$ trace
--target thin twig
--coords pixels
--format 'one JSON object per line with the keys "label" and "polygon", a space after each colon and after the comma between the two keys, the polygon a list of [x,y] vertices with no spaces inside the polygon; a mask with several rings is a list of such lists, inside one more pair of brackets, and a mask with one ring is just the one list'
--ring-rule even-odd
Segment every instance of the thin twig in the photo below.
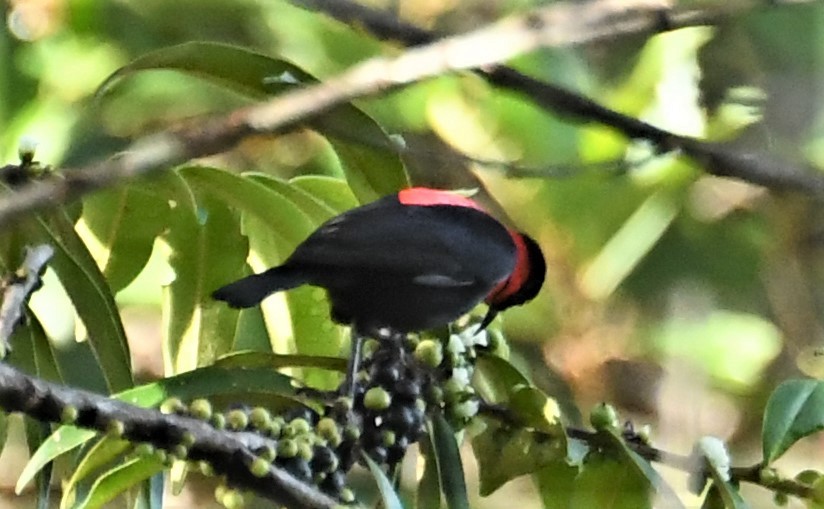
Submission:
{"label": "thin twig", "polygon": [[25,319],[25,309],[29,298],[34,291],[41,286],[41,277],[46,268],[46,265],[53,255],[54,251],[50,245],[42,244],[27,249],[25,258],[20,268],[13,274],[8,275],[3,290],[2,305],[0,305],[0,359],[11,349],[10,339],[16,328]]}

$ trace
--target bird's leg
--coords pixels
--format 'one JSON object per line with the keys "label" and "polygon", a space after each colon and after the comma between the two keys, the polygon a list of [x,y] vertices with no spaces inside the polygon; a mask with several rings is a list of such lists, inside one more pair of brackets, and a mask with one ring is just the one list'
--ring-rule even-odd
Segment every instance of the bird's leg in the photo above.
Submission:
{"label": "bird's leg", "polygon": [[356,327],[352,327],[350,343],[351,345],[350,351],[343,389],[343,394],[354,400],[355,387],[356,379],[360,363],[360,358],[362,354],[362,348],[365,337]]}

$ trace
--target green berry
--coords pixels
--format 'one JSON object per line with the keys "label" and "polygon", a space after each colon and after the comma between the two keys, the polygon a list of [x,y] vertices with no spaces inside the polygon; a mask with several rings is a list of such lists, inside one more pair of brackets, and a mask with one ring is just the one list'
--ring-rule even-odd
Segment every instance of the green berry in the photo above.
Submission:
{"label": "green berry", "polygon": [[290,458],[296,456],[298,453],[298,445],[296,441],[292,439],[283,439],[278,442],[277,451],[277,456],[284,458]]}
{"label": "green berry", "polygon": [[295,435],[300,435],[310,432],[311,426],[308,421],[302,418],[297,418],[290,421],[289,425],[292,429]]}
{"label": "green berry", "polygon": [[185,431],[181,438],[181,444],[186,447],[189,448],[195,444],[196,439],[194,435],[189,431]]}
{"label": "green berry", "polygon": [[252,426],[257,430],[266,430],[270,427],[271,421],[271,416],[270,412],[266,409],[261,407],[255,407],[249,414],[249,420]]}
{"label": "green berry", "polygon": [[208,400],[201,398],[192,401],[189,406],[189,412],[191,416],[197,419],[204,420],[209,420],[212,416],[212,405]]}
{"label": "green berry", "polygon": [[198,461],[197,464],[197,469],[203,476],[211,477],[215,475],[215,471],[210,463],[206,461]]}
{"label": "green berry", "polygon": [[119,420],[113,419],[108,422],[106,426],[106,431],[109,436],[113,438],[121,438],[125,432],[125,424]]}
{"label": "green berry", "polygon": [[387,430],[383,431],[381,437],[383,446],[390,447],[396,443],[396,435],[394,431]]}
{"label": "green berry", "polygon": [[210,421],[212,425],[215,429],[221,430],[226,429],[226,416],[221,413],[216,413],[211,416]]}
{"label": "green berry", "polygon": [[374,410],[383,410],[389,407],[391,404],[392,399],[390,394],[384,389],[378,386],[379,387],[373,387],[367,391],[364,397],[364,405],[367,409]]}
{"label": "green berry", "polygon": [[270,463],[265,458],[259,457],[254,459],[254,460],[250,466],[250,470],[252,474],[256,477],[262,477],[266,476],[269,472],[270,467]]}
{"label": "green berry", "polygon": [[188,449],[185,445],[181,444],[176,444],[172,450],[172,454],[178,459],[184,459],[188,457]]}
{"label": "green berry", "polygon": [[148,443],[139,443],[134,449],[135,454],[141,457],[147,457],[153,455],[155,450],[154,446]]}
{"label": "green berry", "polygon": [[313,456],[313,449],[311,444],[304,441],[298,441],[298,449],[297,456],[307,461],[311,460]]}
{"label": "green berry", "polygon": [[605,403],[600,403],[591,411],[590,418],[590,423],[596,430],[601,431],[612,429],[618,429],[620,425],[617,412],[613,406]]}
{"label": "green berry", "polygon": [[245,501],[242,493],[236,490],[228,489],[220,501],[227,509],[240,509],[244,507]]}
{"label": "green berry", "polygon": [[338,424],[332,418],[324,417],[318,423],[316,429],[319,436],[328,441],[332,447],[337,447],[342,440]]}
{"label": "green berry", "polygon": [[433,368],[437,367],[442,363],[444,358],[442,345],[439,341],[428,339],[420,342],[415,349],[414,355],[416,359],[425,365]]}
{"label": "green berry", "polygon": [[340,492],[339,496],[340,500],[346,503],[353,503],[355,500],[355,496],[353,491],[349,488],[343,488]]}
{"label": "green berry", "polygon": [[71,405],[67,405],[62,408],[60,418],[60,422],[63,424],[74,424],[78,418],[79,412],[76,407]]}
{"label": "green berry", "polygon": [[231,410],[227,415],[227,422],[230,428],[236,430],[243,430],[248,426],[249,420],[248,416],[245,411],[237,409],[235,410]]}
{"label": "green berry", "polygon": [[187,409],[181,399],[174,397],[168,398],[161,403],[160,408],[161,413],[166,414],[173,414],[184,413]]}

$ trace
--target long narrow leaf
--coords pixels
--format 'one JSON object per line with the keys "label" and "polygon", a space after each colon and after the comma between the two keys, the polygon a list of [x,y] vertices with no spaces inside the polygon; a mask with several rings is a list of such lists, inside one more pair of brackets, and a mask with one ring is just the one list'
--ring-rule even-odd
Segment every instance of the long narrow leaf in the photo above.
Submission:
{"label": "long narrow leaf", "polygon": [[115,392],[123,390],[133,385],[129,350],[120,316],[111,291],[97,265],[87,248],[75,231],[73,225],[64,211],[58,210],[38,221],[47,240],[56,250],[51,265],[69,295],[88,333],[88,340],[105,377],[110,391]]}
{"label": "long narrow leaf", "polygon": [[392,483],[383,471],[369,456],[364,454],[363,457],[366,462],[369,469],[376,482],[380,494],[384,509],[403,509],[403,506],[397,493],[393,487]]}
{"label": "long narrow leaf", "polygon": [[440,413],[436,413],[429,424],[434,453],[437,463],[440,481],[448,509],[469,509],[469,504],[464,472],[458,445],[451,427]]}

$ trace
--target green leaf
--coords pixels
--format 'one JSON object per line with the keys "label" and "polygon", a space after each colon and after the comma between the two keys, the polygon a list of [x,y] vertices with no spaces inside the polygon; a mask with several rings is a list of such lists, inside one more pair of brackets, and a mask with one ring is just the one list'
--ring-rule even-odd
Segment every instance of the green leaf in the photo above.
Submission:
{"label": "green leaf", "polygon": [[47,336],[45,331],[41,323],[33,313],[29,313],[27,316],[28,325],[25,329],[31,344],[37,376],[46,380],[57,382],[64,382],[63,378],[53,345]]}
{"label": "green leaf", "polygon": [[491,355],[483,355],[478,358],[472,382],[479,395],[484,401],[505,406],[522,425],[548,435],[546,438],[558,441],[566,449],[566,434],[560,419],[560,410],[555,400],[529,384],[528,380],[507,360]]}
{"label": "green leaf", "polygon": [[480,495],[486,496],[492,493],[505,483],[519,476],[533,473],[566,457],[565,441],[551,438],[547,434],[520,428],[503,427],[495,421],[486,419],[487,428],[472,440],[472,447],[479,467],[480,487]]}
{"label": "green leaf", "polygon": [[[207,168],[185,168],[180,172],[194,188],[223,200],[244,213],[243,228],[249,240],[259,270],[281,263],[284,253],[289,253],[314,230],[321,220],[331,215],[332,211],[321,208],[322,204],[298,188],[285,190],[282,182],[258,176],[254,178],[242,177],[223,171]],[[292,329],[279,338],[277,333],[273,340],[279,349],[294,348],[300,354],[323,356],[334,356],[339,354],[343,338],[341,328],[333,324],[329,318],[329,306],[322,289],[305,287],[289,291],[286,296]],[[307,369],[304,378],[307,383],[322,388],[331,388],[337,385],[340,376],[329,372]],[[277,306],[264,304],[262,308],[268,324],[282,325],[285,317]],[[291,200],[287,195],[294,197],[298,202]]]}
{"label": "green leaf", "polygon": [[617,458],[611,452],[592,452],[586,459],[581,472],[575,480],[573,494],[570,498],[570,508],[627,509],[639,509],[652,508],[654,498],[648,479],[630,464],[627,458]]}
{"label": "green leaf", "polygon": [[[676,509],[686,509],[683,504],[672,489],[657,472],[648,461],[629,448],[623,438],[613,429],[600,435],[612,446],[608,449],[604,449],[604,453],[609,455],[642,477],[646,482],[650,492],[658,502],[669,508]],[[589,456],[584,464],[589,465]]]}
{"label": "green leaf", "polygon": [[428,425],[433,447],[433,455],[436,460],[440,481],[447,507],[451,509],[468,509],[470,506],[468,498],[463,467],[457,442],[455,438],[454,432],[441,413],[435,413]]}
{"label": "green leaf", "polygon": [[[161,49],[138,58],[110,75],[98,89],[97,95],[102,96],[124,77],[139,71],[154,69],[174,70],[187,73],[213,82],[254,98],[285,92],[299,86],[314,83],[318,80],[294,64],[283,59],[274,58],[239,47],[209,42],[191,42]],[[337,139],[333,144],[340,157],[350,185],[362,202],[371,201],[380,196],[392,193],[409,185],[408,176],[390,138],[371,117],[351,104],[336,107],[307,123],[314,128]],[[345,140],[364,144],[358,148],[346,148]]]}
{"label": "green leaf", "polygon": [[15,489],[16,494],[21,493],[38,472],[57,457],[81,445],[96,435],[94,431],[80,429],[72,426],[61,426],[55,431],[38,447],[25,466],[18,479]]}
{"label": "green leaf", "polygon": [[141,457],[128,460],[100,476],[92,486],[87,496],[83,501],[76,505],[76,509],[97,509],[109,502],[128,489],[145,480],[164,469],[164,465],[158,459]]}
{"label": "green leaf", "polygon": [[718,476],[714,469],[711,469],[712,477],[714,481],[710,489],[714,490],[718,493],[719,497],[723,504],[721,507],[728,509],[749,509],[750,505],[742,498],[738,490],[727,481],[724,480]]}
{"label": "green leaf", "polygon": [[770,464],[788,450],[795,442],[824,428],[824,381],[808,379],[804,379],[784,381],[771,395],[765,409],[763,424],[762,439],[763,454],[765,464]]}
{"label": "green leaf", "polygon": [[574,493],[575,481],[579,473],[579,468],[569,464],[565,459],[560,459],[550,463],[533,474],[533,479],[537,485],[539,494],[541,498],[543,509],[569,509],[573,508],[571,500]]}
{"label": "green leaf", "polygon": [[477,360],[475,372],[472,381],[473,386],[484,401],[496,404],[507,404],[515,388],[529,385],[529,381],[508,361],[500,357],[492,355],[480,355]]}
{"label": "green leaf", "polygon": [[346,181],[338,178],[318,175],[297,176],[290,180],[290,184],[309,193],[317,199],[323,202],[328,207],[337,213],[341,213],[345,211],[356,207],[359,203]]}
{"label": "green leaf", "polygon": [[213,300],[210,294],[217,288],[243,275],[247,253],[246,240],[241,233],[238,216],[222,203],[209,196],[198,196],[198,213],[200,219],[193,228],[189,220],[182,224],[174,224],[166,238],[172,253],[169,261],[175,275],[174,280],[164,288],[164,302],[168,306],[167,337],[165,343],[173,372],[181,372],[212,363],[216,357],[230,352],[233,348],[240,312]]}
{"label": "green leaf", "polygon": [[305,239],[315,226],[309,217],[291,200],[267,186],[250,178],[243,177],[224,170],[207,167],[185,167],[177,171],[197,193],[208,193],[234,208],[257,218],[263,222],[292,248]]}
{"label": "green leaf", "polygon": [[290,354],[263,353],[254,351],[243,351],[229,354],[220,358],[215,362],[214,366],[225,368],[242,367],[247,368],[268,367],[277,369],[287,367],[313,367],[332,371],[345,372],[348,360],[338,357],[330,357]]}
{"label": "green leaf", "polygon": [[434,446],[432,442],[431,434],[426,434],[421,439],[419,443],[421,454],[424,461],[423,471],[418,484],[416,495],[416,507],[431,509],[441,509],[441,486],[438,471],[437,459],[434,454]]}
{"label": "green leaf", "polygon": [[267,174],[257,173],[244,173],[243,177],[248,178],[265,186],[289,200],[296,206],[317,226],[334,216],[337,211],[321,200],[317,198],[310,193],[296,186],[289,182],[279,179]]}
{"label": "green leaf", "polygon": [[93,253],[111,288],[115,293],[124,288],[140,273],[151,255],[155,238],[167,227],[170,208],[168,202],[155,194],[146,191],[137,184],[132,184],[92,194],[83,200],[83,215],[80,223],[88,228],[95,241]]}
{"label": "green leaf", "polygon": [[529,384],[528,380],[508,361],[494,355],[483,355],[478,358],[472,382],[480,397],[487,402],[505,406],[522,427],[506,427],[495,421],[487,419],[487,428],[471,442],[479,465],[481,494],[485,496],[497,490],[501,485],[518,476],[533,473],[567,457],[567,437],[560,421],[560,415],[557,402]]}
{"label": "green leaf", "polygon": [[50,265],[55,271],[73,304],[88,333],[88,340],[105,377],[110,391],[114,392],[123,390],[133,385],[130,356],[128,346],[118,310],[111,291],[97,265],[85,245],[75,231],[73,225],[64,211],[58,210],[48,215],[40,217],[38,221],[47,240],[56,250]]}
{"label": "green leaf", "polygon": [[101,84],[96,93],[98,97],[104,95],[122,79],[137,72],[147,70],[174,70],[187,73],[232,89],[244,95],[256,98],[285,91],[293,88],[297,85],[315,82],[316,79],[295,65],[285,60],[273,58],[241,47],[211,42],[188,42],[179,45],[163,48],[139,57],[127,65],[115,71]]}
{"label": "green leaf", "polygon": [[346,142],[331,137],[330,141],[340,161],[348,182],[355,195],[361,203],[368,203],[386,195],[393,194],[410,185],[408,176],[401,160],[397,154],[390,150]]}
{"label": "green leaf", "polygon": [[511,396],[508,407],[517,419],[526,426],[546,434],[554,440],[562,443],[565,450],[566,434],[560,419],[560,411],[557,403],[541,391],[534,387],[522,387],[516,387]]}
{"label": "green leaf", "polygon": [[367,455],[363,453],[363,457],[366,462],[369,469],[376,482],[384,509],[403,509],[400,499],[393,487],[391,482],[381,468]]}
{"label": "green leaf", "polygon": [[60,505],[60,509],[67,509],[74,506],[76,499],[78,486],[81,481],[91,474],[101,469],[112,462],[123,454],[127,450],[132,447],[128,441],[105,436],[96,442],[78,463],[70,478],[63,488],[63,494]]}

